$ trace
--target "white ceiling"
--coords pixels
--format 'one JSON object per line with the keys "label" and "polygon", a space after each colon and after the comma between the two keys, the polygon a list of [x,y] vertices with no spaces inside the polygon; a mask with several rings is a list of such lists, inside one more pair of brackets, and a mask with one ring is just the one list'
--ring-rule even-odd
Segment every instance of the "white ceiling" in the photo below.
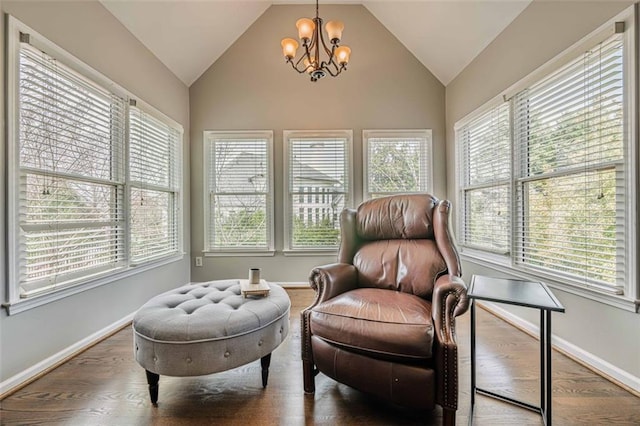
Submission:
{"label": "white ceiling", "polygon": [[[224,53],[253,22],[272,4],[293,3],[314,3],[314,1],[288,0],[273,1],[269,0],[240,1],[220,0],[101,0],[102,4],[163,63],[181,80],[189,86]],[[414,0],[410,1],[394,0],[327,0],[326,3],[362,4],[392,33],[402,42],[407,49],[446,86],[467,65],[512,21],[523,11],[532,0]]]}

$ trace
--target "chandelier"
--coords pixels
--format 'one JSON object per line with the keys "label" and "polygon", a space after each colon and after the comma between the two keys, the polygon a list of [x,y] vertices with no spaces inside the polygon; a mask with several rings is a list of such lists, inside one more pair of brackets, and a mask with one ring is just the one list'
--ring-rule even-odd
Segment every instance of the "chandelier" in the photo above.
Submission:
{"label": "chandelier", "polygon": [[[340,45],[344,24],[340,21],[328,21],[325,28],[330,42],[330,48],[326,44],[322,29],[323,20],[319,17],[318,8],[318,0],[316,0],[316,15],[314,19],[302,18],[296,22],[299,38],[304,49],[303,53],[299,58],[295,59],[299,43],[293,38],[284,38],[281,43],[285,60],[299,73],[309,73],[312,83],[322,78],[328,74],[336,78],[347,66],[351,51],[349,47]],[[321,60],[322,51],[328,58],[325,60]]]}

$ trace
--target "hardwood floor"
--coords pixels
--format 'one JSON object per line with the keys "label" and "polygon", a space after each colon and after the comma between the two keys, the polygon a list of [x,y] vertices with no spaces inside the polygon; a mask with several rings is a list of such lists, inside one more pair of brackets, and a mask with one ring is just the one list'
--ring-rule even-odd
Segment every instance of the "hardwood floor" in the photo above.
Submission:
{"label": "hardwood floor", "polygon": [[[262,389],[260,362],[256,361],[236,369],[208,376],[187,378],[160,377],[159,407],[150,404],[144,370],[132,358],[132,328],[127,327],[0,402],[0,425],[195,425],[214,424],[237,425],[381,425],[441,424],[441,409],[431,412],[415,412],[386,404],[321,375],[316,378],[317,393],[313,396],[303,394],[300,343],[299,311],[311,302],[314,293],[307,289],[288,289],[292,301],[291,328],[287,340],[273,352],[268,388]],[[640,399],[595,374],[555,351],[553,357],[553,415],[555,425],[640,425]],[[477,309],[478,385],[538,404],[538,341],[485,311]],[[542,425],[540,415],[478,395],[474,418],[474,425]],[[469,406],[469,313],[458,319],[458,338],[460,346],[460,402],[456,418],[459,425],[467,425]]]}

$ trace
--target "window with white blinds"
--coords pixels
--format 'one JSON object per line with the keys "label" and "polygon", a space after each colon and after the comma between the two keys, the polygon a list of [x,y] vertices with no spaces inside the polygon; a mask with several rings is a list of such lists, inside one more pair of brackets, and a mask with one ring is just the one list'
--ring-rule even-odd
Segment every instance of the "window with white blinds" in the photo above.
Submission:
{"label": "window with white blinds", "polygon": [[242,132],[223,132],[205,131],[205,175],[208,198],[206,209],[207,240],[205,250],[211,252],[261,251],[266,252],[273,251],[274,247],[272,226],[273,218],[272,153],[273,133],[270,131]]}
{"label": "window with white blinds", "polygon": [[601,29],[573,50],[573,55],[556,58],[553,63],[562,64],[547,72],[538,71],[517,89],[508,101],[468,118],[456,126],[461,214],[459,218],[459,239],[470,256],[500,262],[500,258],[488,252],[503,254],[504,264],[522,273],[572,287],[578,294],[603,296],[613,304],[620,302],[619,296],[632,300],[638,291],[633,253],[637,250],[637,242],[631,239],[635,232],[634,213],[636,204],[637,149],[634,145],[633,87],[633,21],[630,13],[617,25]]}
{"label": "window with white blinds", "polygon": [[177,253],[179,249],[179,237],[180,225],[179,220],[181,171],[180,162],[180,143],[182,139],[182,132],[176,125],[157,118],[137,107],[129,106],[129,165],[130,187],[130,250],[131,262],[137,264],[173,253]]}
{"label": "window with white blinds", "polygon": [[431,147],[431,130],[363,130],[364,154],[364,193],[366,199],[375,198],[392,194],[427,192],[431,191],[432,170]]}
{"label": "window with white blinds", "polygon": [[524,267],[561,274],[590,285],[611,287],[622,293],[624,278],[627,214],[625,200],[629,193],[625,169],[625,155],[627,140],[625,132],[625,82],[623,34],[614,34],[556,72],[516,95],[514,103],[514,140],[516,164],[516,219],[515,262]]}
{"label": "window with white blinds", "polygon": [[128,104],[129,94],[122,88],[10,16],[7,28],[7,94],[8,221],[9,287],[7,305],[38,306],[31,296],[48,295],[38,300],[52,300],[75,291],[69,288],[107,282],[130,272],[139,264],[154,259],[178,259],[179,250],[181,172],[180,165],[181,126],[155,118],[163,115],[147,105],[143,111]]}
{"label": "window with white blinds", "polygon": [[463,246],[505,254],[510,250],[510,227],[511,141],[509,103],[504,103],[479,115],[456,129],[456,140],[459,157],[458,162],[460,189],[459,197],[460,215],[458,238]]}
{"label": "window with white blinds", "polygon": [[19,167],[18,198],[19,236],[18,263],[20,295],[24,297],[81,278],[123,266],[125,261],[125,223],[123,201],[125,177],[124,166],[125,100],[94,84],[55,59],[23,42],[19,52],[19,79],[18,100],[19,108],[18,157]]}
{"label": "window with white blinds", "polygon": [[352,131],[325,131],[319,132],[285,131],[284,136],[286,176],[285,180],[286,192],[286,233],[285,250],[301,250],[336,249],[338,245],[340,224],[339,219],[341,211],[351,203],[350,164]]}

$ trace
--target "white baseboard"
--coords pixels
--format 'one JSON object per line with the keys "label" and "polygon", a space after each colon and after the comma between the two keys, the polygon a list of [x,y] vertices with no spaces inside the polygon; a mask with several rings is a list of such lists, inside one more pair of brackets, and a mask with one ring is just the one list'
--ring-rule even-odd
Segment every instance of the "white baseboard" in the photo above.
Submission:
{"label": "white baseboard", "polygon": [[94,333],[40,362],[17,374],[0,383],[0,400],[12,393],[49,370],[56,367],[62,363],[103,339],[132,321],[134,313],[132,313]]}
{"label": "white baseboard", "polygon": [[[581,348],[559,337],[552,335],[552,346],[572,359],[599,374],[609,380],[625,388],[637,396],[640,396],[640,378],[633,375]],[[538,326],[515,315],[494,303],[488,302],[482,302],[481,305],[492,313],[535,337],[539,337],[539,328]]]}

